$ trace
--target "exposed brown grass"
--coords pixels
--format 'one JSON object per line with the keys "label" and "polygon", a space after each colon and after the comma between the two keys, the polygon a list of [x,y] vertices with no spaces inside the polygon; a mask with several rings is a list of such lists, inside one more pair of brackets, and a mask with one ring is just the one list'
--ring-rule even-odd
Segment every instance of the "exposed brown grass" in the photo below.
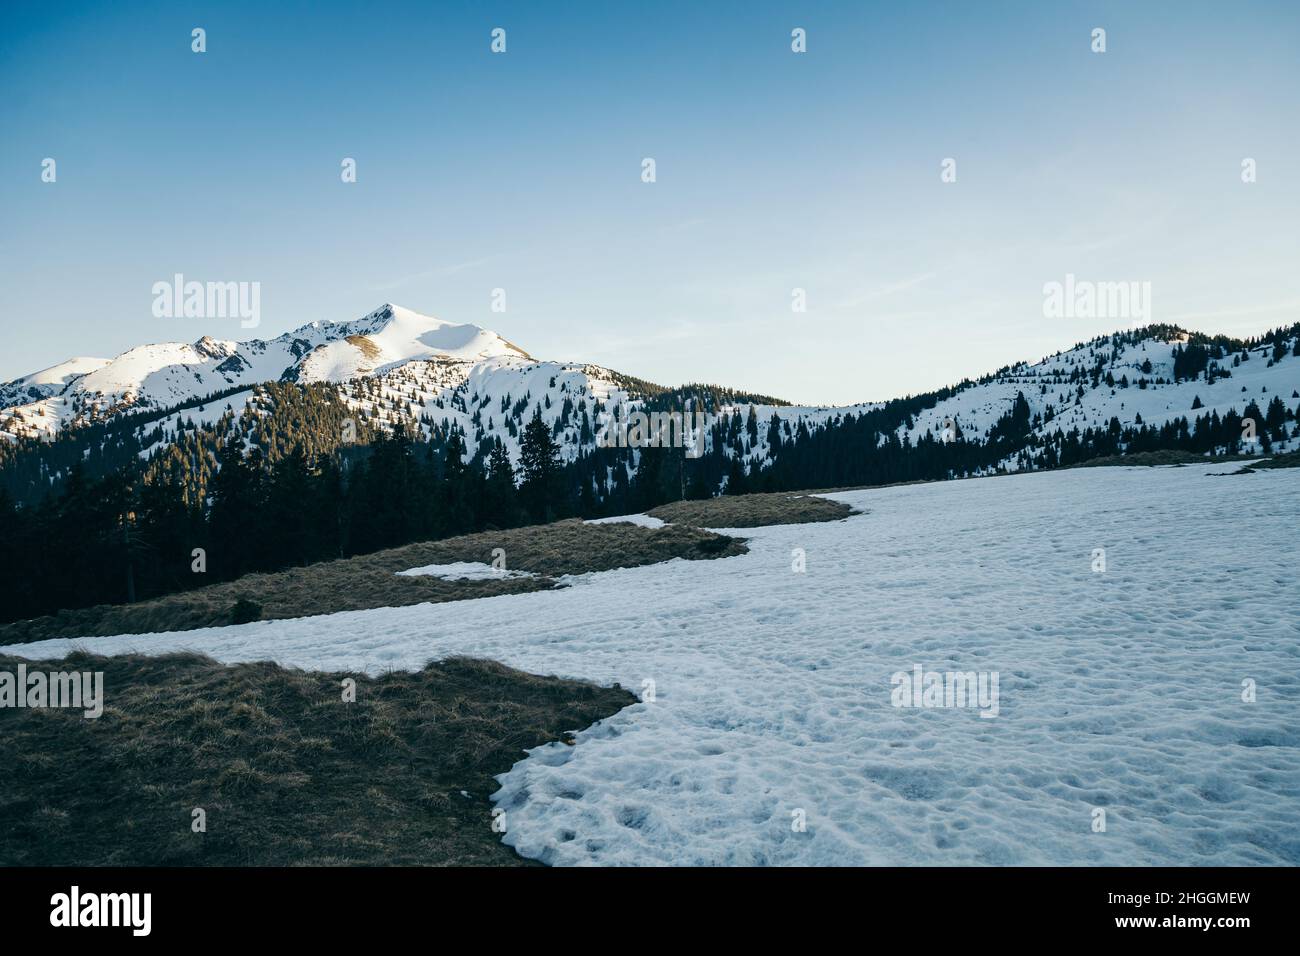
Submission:
{"label": "exposed brown grass", "polygon": [[1119,456],[1109,456],[1090,460],[1073,467],[1193,465],[1201,464],[1248,463],[1237,471],[1223,474],[1248,474],[1261,469],[1274,469],[1300,467],[1300,450],[1264,458],[1257,456],[1237,454],[1208,456],[1179,450],[1158,450]]}
{"label": "exposed brown grass", "polygon": [[[0,762],[6,777],[0,792],[0,865],[524,865],[493,830],[489,794],[498,789],[494,779],[532,748],[609,716],[636,699],[626,690],[522,673],[491,662],[452,658],[415,672],[380,676],[296,671],[265,662],[226,666],[194,654],[99,656],[78,653],[61,661],[25,662],[29,669],[103,671],[106,706],[100,719],[85,719],[80,710],[0,709]],[[356,679],[356,702],[342,701],[343,678]],[[205,810],[207,833],[192,832],[193,809]],[[0,669],[14,671],[18,660],[0,656]]]}
{"label": "exposed brown grass", "polygon": [[1300,449],[1288,453],[1274,456],[1251,464],[1243,468],[1237,473],[1241,474],[1248,473],[1261,469],[1279,469],[1300,467]]}
{"label": "exposed brown grass", "polygon": [[[234,606],[242,600],[261,606],[261,619],[293,618],[353,610],[469,599],[552,588],[555,576],[656,563],[674,558],[707,559],[745,553],[743,541],[682,525],[651,529],[628,524],[586,524],[576,519],[554,523],[412,544],[372,554],[266,574],[250,574],[236,580],[129,605],[102,605],[0,626],[0,646],[53,638],[173,631],[231,624]],[[533,571],[542,577],[454,581],[425,576],[399,576],[396,572],[426,565],[470,561],[490,563],[495,548],[504,548],[508,569]]]}
{"label": "exposed brown grass", "polygon": [[1143,466],[1151,466],[1209,464],[1248,460],[1250,456],[1236,455],[1220,455],[1208,456],[1196,453],[1173,449],[1160,450],[1094,458],[1070,467]]}
{"label": "exposed brown grass", "polygon": [[856,512],[844,503],[797,493],[762,493],[720,497],[703,500],[678,501],[654,508],[648,513],[672,524],[719,528],[742,528],[840,520]]}
{"label": "exposed brown grass", "polygon": [[362,335],[350,335],[346,337],[346,341],[359,349],[367,359],[373,361],[377,359],[381,353],[379,348],[369,337]]}

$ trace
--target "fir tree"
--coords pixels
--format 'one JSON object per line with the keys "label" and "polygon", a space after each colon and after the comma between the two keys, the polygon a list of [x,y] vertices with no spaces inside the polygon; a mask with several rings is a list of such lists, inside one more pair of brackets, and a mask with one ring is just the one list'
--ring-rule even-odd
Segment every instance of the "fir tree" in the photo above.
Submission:
{"label": "fir tree", "polygon": [[539,407],[525,427],[520,452],[520,468],[522,479],[519,491],[522,502],[530,518],[538,522],[548,522],[554,520],[559,511],[560,501],[558,482],[561,466],[559,447],[552,437],[551,432],[542,419]]}

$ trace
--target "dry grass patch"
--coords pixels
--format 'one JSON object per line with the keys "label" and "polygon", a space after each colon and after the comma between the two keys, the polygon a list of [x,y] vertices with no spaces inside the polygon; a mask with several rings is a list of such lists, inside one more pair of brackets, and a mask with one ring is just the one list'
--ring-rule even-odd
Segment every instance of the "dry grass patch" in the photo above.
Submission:
{"label": "dry grass patch", "polygon": [[[30,670],[103,671],[105,708],[99,720],[85,720],[80,710],[0,709],[0,763],[7,779],[0,791],[0,865],[524,865],[492,829],[490,794],[498,788],[493,776],[505,772],[531,748],[593,724],[636,700],[627,690],[527,674],[490,662],[456,658],[375,679],[359,674],[304,672],[262,662],[227,666],[195,654],[100,656],[77,653],[61,661],[25,662]],[[356,702],[343,703],[341,683],[346,676],[357,681]],[[192,833],[193,809],[205,810],[207,833]],[[15,671],[18,660],[0,656],[0,670]]]}
{"label": "dry grass patch", "polygon": [[1300,449],[1291,452],[1254,462],[1239,470],[1239,474],[1249,473],[1261,469],[1280,469],[1300,467]]}
{"label": "dry grass patch", "polygon": [[675,525],[693,525],[698,527],[741,528],[840,520],[856,513],[848,504],[805,494],[783,493],[763,493],[720,497],[705,500],[679,501],[656,507],[647,513]]}
{"label": "dry grass patch", "polygon": [[[675,558],[704,559],[745,553],[746,547],[740,540],[689,527],[645,528],[629,524],[587,524],[574,520],[418,543],[372,554],[266,574],[251,574],[232,581],[128,605],[102,605],[0,626],[0,646],[48,639],[188,630],[260,619],[285,619],[366,609],[479,598],[556,587],[555,576],[651,564]],[[532,571],[541,577],[451,581],[429,576],[402,576],[395,572],[428,565],[461,562],[490,562],[495,548],[504,548],[508,569]]]}
{"label": "dry grass patch", "polygon": [[1263,458],[1257,456],[1237,454],[1221,455],[1206,455],[1179,450],[1159,450],[1119,456],[1109,456],[1090,460],[1071,467],[1189,465],[1244,462],[1243,467],[1234,472],[1226,472],[1222,474],[1249,474],[1262,469],[1279,469],[1300,467],[1300,450]]}
{"label": "dry grass patch", "polygon": [[1236,455],[1222,455],[1208,456],[1197,453],[1174,449],[1160,450],[1102,457],[1091,459],[1069,467],[1148,466],[1207,464],[1248,460],[1250,456]]}
{"label": "dry grass patch", "polygon": [[742,541],[693,527],[648,528],[628,523],[587,524],[577,518],[553,523],[409,545],[369,556],[386,570],[397,571],[426,565],[466,561],[491,562],[493,548],[504,548],[508,569],[534,572],[548,577],[647,565],[679,557],[694,560],[744,554],[747,549]]}

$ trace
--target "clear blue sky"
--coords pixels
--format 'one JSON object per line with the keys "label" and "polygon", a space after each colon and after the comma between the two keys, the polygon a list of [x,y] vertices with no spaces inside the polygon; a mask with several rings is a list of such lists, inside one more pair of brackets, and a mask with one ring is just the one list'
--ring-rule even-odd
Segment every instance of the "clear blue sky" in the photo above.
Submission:
{"label": "clear blue sky", "polygon": [[[1115,321],[1044,318],[1042,284],[1065,277],[1152,282],[1154,318],[1210,331],[1250,334],[1300,318],[1300,8],[1295,2],[757,3],[315,3],[5,3],[0,23],[0,381],[79,355],[107,356],[146,341],[268,337],[307,321],[355,319],[385,301],[496,330],[539,357],[591,361],[666,384],[703,379],[819,404],[885,398],[949,383],[1113,329]],[[262,283],[262,326],[250,334],[234,320],[154,319],[150,286],[179,272],[191,279]],[[489,53],[491,28],[507,29],[508,53]],[[808,30],[808,53],[790,52],[791,28]],[[341,158],[357,159],[358,183],[340,182]],[[808,313],[790,312],[791,288],[807,289]],[[208,53],[190,52],[192,27],[207,29]],[[57,159],[58,183],[41,183],[42,158]],[[1090,52],[1092,28],[1107,29],[1107,53]],[[944,157],[957,159],[957,183],[939,182]],[[494,287],[507,289],[507,313],[489,311]],[[641,183],[641,159],[656,159],[658,182]],[[1257,160],[1258,182],[1241,183],[1242,158]]]}

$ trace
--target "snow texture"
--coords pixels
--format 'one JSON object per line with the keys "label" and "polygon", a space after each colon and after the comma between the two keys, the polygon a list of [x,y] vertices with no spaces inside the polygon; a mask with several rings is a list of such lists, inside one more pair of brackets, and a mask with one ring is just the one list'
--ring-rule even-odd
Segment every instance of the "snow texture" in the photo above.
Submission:
{"label": "snow texture", "polygon": [[[1041,416],[1031,431],[1038,438],[1089,427],[1104,429],[1113,417],[1125,428],[1141,423],[1155,427],[1184,416],[1192,423],[1197,416],[1223,415],[1232,409],[1241,414],[1252,399],[1263,410],[1276,394],[1294,410],[1300,385],[1300,358],[1290,355],[1270,365],[1270,349],[1262,346],[1249,351],[1250,359],[1234,368],[1231,355],[1219,362],[1230,375],[1207,384],[1204,378],[1174,382],[1174,349],[1185,344],[1186,335],[1168,342],[1148,338],[1129,346],[1115,346],[1103,339],[1054,355],[1034,364],[1019,363],[986,382],[961,389],[956,394],[917,414],[911,428],[905,424],[896,431],[900,439],[907,437],[914,443],[928,431],[936,437],[941,436],[950,421],[966,435],[982,439],[999,417],[1006,413],[1019,393],[1024,395],[1032,416]],[[1070,382],[1069,375],[1098,366],[1118,380],[1128,379],[1129,385],[1089,387],[1085,382]],[[1281,441],[1273,449],[1279,453],[1295,446],[1293,441]],[[1009,471],[1018,468],[1016,455],[1002,463]],[[1138,379],[1150,380],[1147,388],[1137,388]],[[1084,393],[1075,394],[1081,384]],[[1142,369],[1150,361],[1149,372]]]}
{"label": "snow texture", "polygon": [[[831,494],[865,512],[840,522],[745,529],[750,553],[725,559],[668,563],[580,576],[560,590],[169,634],[49,641],[9,649],[26,656],[51,657],[80,646],[95,652],[198,650],[224,661],[274,660],[296,667],[381,672],[459,653],[494,659],[526,671],[621,683],[648,698],[577,734],[577,746],[540,746],[503,775],[495,800],[507,813],[506,841],[524,855],[555,864],[845,864],[1294,865],[1300,862],[1300,608],[1295,587],[1300,481],[1295,470],[1223,477],[1234,465],[1174,468],[1090,468]],[[917,664],[934,671],[998,671],[1000,714],[987,720],[972,708],[899,708],[891,703],[891,676]],[[806,552],[806,573],[791,570],[794,549]],[[1097,808],[1106,810],[1106,832],[1092,832]],[[1106,571],[1093,571],[1096,548],[1106,548]],[[1258,685],[1255,703],[1241,699],[1248,678]],[[807,816],[805,833],[791,827],[799,810]]]}
{"label": "snow texture", "polygon": [[137,346],[112,359],[78,358],[0,386],[0,409],[17,416],[6,424],[11,433],[51,435],[65,426],[142,409],[169,409],[236,387],[283,380],[340,382],[385,371],[410,362],[436,361],[466,368],[486,359],[506,356],[527,360],[528,355],[493,332],[471,325],[454,324],[388,303],[352,322],[313,322],[269,340],[229,341],[204,337],[193,343],[168,342]]}
{"label": "snow texture", "polygon": [[[237,415],[250,405],[253,385],[276,380],[335,383],[347,406],[372,423],[417,425],[426,438],[436,430],[461,432],[471,453],[497,438],[517,466],[524,425],[536,412],[549,427],[566,463],[595,448],[600,425],[645,409],[645,399],[616,383],[627,379],[597,365],[537,360],[496,333],[471,325],[455,324],[388,303],[359,320],[337,323],[315,322],[268,341],[228,342],[205,337],[192,344],[170,343],[141,346],[112,359],[77,358],[0,386],[0,438],[56,434],[63,427],[145,411],[173,410],[161,423],[161,440],[140,451],[145,460],[162,452],[187,424],[213,425],[228,406]],[[1188,335],[1176,332],[1167,342],[1150,333],[1131,342],[1104,335],[1033,363],[1019,362],[977,382],[965,381],[931,408],[917,410],[894,431],[901,442],[950,433],[982,441],[1022,393],[1029,408],[1032,443],[998,463],[1005,470],[1017,471],[1041,459],[1043,440],[1074,429],[1105,429],[1114,418],[1122,426],[1158,426],[1175,419],[1245,411],[1251,400],[1264,410],[1275,396],[1293,411],[1300,400],[1300,362],[1291,339],[1277,361],[1266,344],[1217,360],[1219,378],[1174,381],[1174,350],[1186,344]],[[883,407],[881,402],[839,407],[726,404],[715,411],[720,416],[755,416],[756,434],[723,453],[741,458],[748,473],[774,460],[781,453],[769,445],[769,426],[778,418],[783,443]],[[1281,453],[1300,446],[1291,424],[1271,450]],[[138,437],[153,435],[154,423],[141,424]],[[703,445],[711,451],[713,439],[706,431]],[[627,463],[627,478],[636,472],[636,463]]]}
{"label": "snow texture", "polygon": [[645,514],[635,514],[594,519],[589,519],[583,523],[593,524],[626,523],[653,529],[664,527],[665,523],[662,519]]}
{"label": "snow texture", "polygon": [[433,576],[448,580],[486,580],[504,578],[513,578],[536,577],[532,572],[519,570],[497,569],[486,563],[480,562],[454,562],[446,564],[434,564],[398,572],[401,576]]}

